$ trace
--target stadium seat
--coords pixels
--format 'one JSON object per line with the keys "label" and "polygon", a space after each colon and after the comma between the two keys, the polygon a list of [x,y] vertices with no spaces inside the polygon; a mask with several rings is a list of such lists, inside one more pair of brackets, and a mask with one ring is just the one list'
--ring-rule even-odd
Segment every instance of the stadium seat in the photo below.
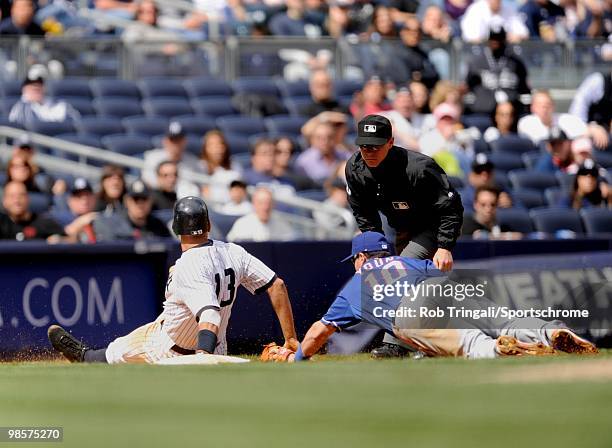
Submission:
{"label": "stadium seat", "polygon": [[235,93],[242,93],[266,95],[279,96],[279,90],[275,81],[269,78],[255,78],[245,77],[237,79],[233,83],[233,88]]}
{"label": "stadium seat", "polygon": [[145,152],[146,151],[152,149],[151,139],[145,136],[133,135],[110,135],[112,136],[103,137],[102,140],[103,145],[109,150],[118,153],[126,155],[133,155]]}
{"label": "stadium seat", "polygon": [[563,230],[570,230],[581,236],[584,232],[579,213],[573,209],[557,208],[542,208],[538,209],[530,210],[530,215],[537,231],[549,233],[553,234],[558,231]]}
{"label": "stadium seat", "polygon": [[74,125],[70,122],[50,122],[36,121],[26,126],[27,129],[33,132],[39,133],[50,136],[54,136],[60,134],[69,133],[73,133],[75,129]]}
{"label": "stadium seat", "polygon": [[521,137],[517,135],[512,135],[510,136],[503,136],[496,140],[490,143],[490,145],[492,152],[516,153],[521,154],[532,151],[536,150],[536,149],[531,141],[525,138]]}
{"label": "stadium seat", "polygon": [[508,209],[498,208],[496,216],[499,225],[507,225],[514,231],[522,233],[530,233],[534,231],[533,223],[527,211],[519,208],[512,208]]}
{"label": "stadium seat", "polygon": [[512,197],[518,201],[524,207],[529,209],[537,207],[541,207],[545,205],[545,203],[542,192],[540,190],[530,189],[515,189],[511,191]]}
{"label": "stadium seat", "polygon": [[207,97],[205,98],[197,98],[191,101],[191,105],[196,114],[205,116],[214,117],[233,115],[238,115],[239,113],[231,103],[229,98],[225,97]]}
{"label": "stadium seat", "polygon": [[192,134],[200,136],[200,138],[206,134],[207,132],[216,128],[216,124],[214,119],[200,116],[187,115],[185,116],[180,116],[172,117],[171,121],[176,121],[180,123],[184,131],[188,134]]}
{"label": "stadium seat", "polygon": [[151,212],[153,216],[161,221],[166,224],[172,220],[173,218],[173,210],[171,209],[164,209],[160,210],[155,210]]}
{"label": "stadium seat", "polygon": [[545,190],[546,188],[559,186],[559,182],[554,173],[545,173],[526,170],[516,170],[508,173],[508,175],[514,189],[521,189],[525,188],[530,189]]}
{"label": "stadium seat", "polygon": [[226,81],[212,78],[192,78],[184,81],[183,85],[189,96],[192,99],[204,97],[217,97],[222,96],[229,100],[233,93],[233,91],[230,85]]}
{"label": "stadium seat", "polygon": [[324,190],[320,189],[307,189],[309,190],[304,190],[297,192],[297,196],[308,199],[321,202],[327,199],[327,194]]}
{"label": "stadium seat", "polygon": [[467,115],[463,115],[461,119],[463,125],[467,128],[472,127],[476,127],[482,134],[489,127],[493,124],[490,116],[481,114],[471,114]]}
{"label": "stadium seat", "polygon": [[363,83],[359,81],[351,80],[334,80],[334,88],[336,97],[342,97],[351,96],[356,92],[362,89]]}
{"label": "stadium seat", "polygon": [[68,98],[61,98],[68,103],[77,110],[82,117],[93,116],[97,114],[97,110],[93,107],[93,103],[90,98],[74,97]]}
{"label": "stadium seat", "polygon": [[218,118],[216,122],[219,128],[226,134],[239,134],[247,136],[257,133],[264,133],[266,130],[263,119],[259,118],[238,116],[227,116]]}
{"label": "stadium seat", "polygon": [[48,195],[44,193],[31,192],[28,194],[29,200],[29,211],[33,213],[39,214],[43,213],[47,211],[51,205],[51,201]]}
{"label": "stadium seat", "polygon": [[249,138],[244,135],[238,134],[228,133],[224,133],[225,138],[228,145],[230,149],[230,153],[233,154],[250,153],[251,147],[249,140]]}
{"label": "stadium seat", "polygon": [[612,210],[601,208],[586,208],[579,211],[582,218],[587,235],[594,235],[603,233],[610,234],[612,233]]}
{"label": "stadium seat", "polygon": [[474,149],[475,154],[482,153],[490,153],[490,149],[489,145],[484,139],[480,138],[473,141]]}
{"label": "stadium seat", "polygon": [[301,129],[308,119],[307,117],[286,115],[279,115],[274,117],[266,118],[264,121],[266,127],[270,135],[277,136],[281,135],[298,136],[301,134]]}
{"label": "stadium seat", "polygon": [[240,217],[238,216],[228,215],[217,212],[209,208],[209,213],[211,222],[214,226],[218,228],[222,235],[224,240],[236,221]]}
{"label": "stadium seat", "polygon": [[167,97],[174,97],[187,99],[187,94],[181,82],[175,79],[144,79],[138,83],[138,85],[144,98]]}
{"label": "stadium seat", "polygon": [[[104,148],[101,143],[100,136],[89,134],[62,134],[55,136],[67,141],[84,145],[96,148]],[[50,153],[60,157],[74,161],[79,161],[80,157],[76,154],[69,153],[52,148]],[[102,166],[106,163],[97,159],[91,159],[87,158],[87,165]]]}
{"label": "stadium seat", "polygon": [[104,98],[108,99],[113,97],[126,99],[130,98],[139,100],[141,97],[140,91],[136,83],[128,80],[116,79],[97,78],[90,81],[90,86],[92,91],[96,97]]}
{"label": "stadium seat", "polygon": [[175,116],[193,114],[193,110],[188,101],[183,98],[150,98],[142,101],[143,108],[146,114],[152,117],[164,117],[169,118]]}
{"label": "stadium seat", "polygon": [[3,80],[0,84],[0,91],[3,97],[21,97],[21,90],[22,80]]}
{"label": "stadium seat", "polygon": [[536,151],[531,151],[523,153],[521,156],[524,164],[527,169],[531,170],[535,169],[536,166],[538,161],[542,155],[542,151],[534,150]]}
{"label": "stadium seat", "polygon": [[559,206],[560,201],[565,197],[569,195],[568,191],[560,187],[551,187],[544,190],[544,195],[546,202],[549,206],[554,207]]}
{"label": "stadium seat", "polygon": [[555,175],[561,187],[569,191],[573,188],[573,186],[575,179],[575,174],[571,174],[565,173],[559,171],[559,172],[555,173]]}
{"label": "stadium seat", "polygon": [[596,150],[594,150],[593,153],[593,158],[598,164],[607,169],[611,169],[612,167],[612,152]]}
{"label": "stadium seat", "polygon": [[295,97],[293,98],[283,98],[283,104],[287,110],[291,115],[300,116],[302,115],[301,110],[312,102],[311,98],[307,97]]}
{"label": "stadium seat", "polygon": [[96,98],[93,102],[94,108],[98,111],[98,115],[104,117],[110,117],[123,118],[133,116],[142,115],[144,112],[139,101],[133,98]]}
{"label": "stadium seat", "polygon": [[495,169],[501,171],[508,171],[520,169],[524,168],[524,165],[520,155],[513,153],[505,153],[497,152],[489,155],[489,160],[495,165]]}
{"label": "stadium seat", "polygon": [[277,84],[282,96],[287,97],[306,97],[310,99],[309,81],[293,81],[293,82],[282,80],[278,80]]}
{"label": "stadium seat", "polygon": [[117,118],[95,117],[85,117],[80,120],[76,127],[80,134],[88,134],[102,137],[107,135],[124,133],[125,131],[121,123]]}
{"label": "stadium seat", "polygon": [[133,134],[151,137],[163,134],[166,132],[168,125],[168,120],[161,117],[148,117],[140,116],[138,117],[130,117],[122,120],[123,125],[129,134]]}
{"label": "stadium seat", "polygon": [[506,190],[510,190],[511,189],[511,185],[506,172],[502,171],[495,170],[494,173],[494,179],[496,184],[500,187]]}
{"label": "stadium seat", "polygon": [[7,117],[9,113],[13,106],[19,101],[20,97],[14,97],[10,96],[12,97],[6,97],[1,99],[0,102],[1,106],[0,106],[4,113]]}
{"label": "stadium seat", "polygon": [[47,82],[45,87],[46,91],[49,96],[58,98],[69,97],[79,97],[91,99],[93,95],[92,94],[89,82],[87,79],[75,78],[64,78],[64,79]]}

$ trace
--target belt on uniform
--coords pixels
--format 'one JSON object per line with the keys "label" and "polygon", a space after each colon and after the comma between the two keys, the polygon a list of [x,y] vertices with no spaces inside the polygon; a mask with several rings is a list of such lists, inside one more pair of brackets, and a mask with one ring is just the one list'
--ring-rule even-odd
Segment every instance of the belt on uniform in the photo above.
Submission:
{"label": "belt on uniform", "polygon": [[[191,349],[186,349],[176,344],[171,347],[171,350],[182,355],[192,355],[196,353],[196,351]],[[160,324],[163,329],[164,320],[161,320]]]}

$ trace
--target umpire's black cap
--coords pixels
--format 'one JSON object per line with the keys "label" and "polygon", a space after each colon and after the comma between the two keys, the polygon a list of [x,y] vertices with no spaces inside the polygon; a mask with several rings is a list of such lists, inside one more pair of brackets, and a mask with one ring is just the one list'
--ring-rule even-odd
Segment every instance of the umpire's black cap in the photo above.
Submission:
{"label": "umpire's black cap", "polygon": [[209,216],[206,204],[202,199],[194,196],[187,196],[177,201],[174,207],[174,214],[172,228],[176,235],[202,235],[208,232],[210,228]]}
{"label": "umpire's black cap", "polygon": [[356,145],[361,146],[369,145],[376,146],[385,144],[392,136],[392,127],[390,121],[385,117],[378,115],[368,115],[358,123],[358,136],[355,141]]}

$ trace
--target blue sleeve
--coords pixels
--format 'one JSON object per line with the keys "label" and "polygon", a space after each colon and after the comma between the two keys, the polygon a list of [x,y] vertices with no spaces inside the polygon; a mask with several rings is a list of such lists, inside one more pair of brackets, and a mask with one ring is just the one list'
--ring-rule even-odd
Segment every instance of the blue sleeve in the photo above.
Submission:
{"label": "blue sleeve", "polygon": [[326,325],[332,325],[340,330],[354,325],[362,321],[355,316],[351,308],[349,301],[342,296],[338,296],[328,310],[321,320],[322,323]]}

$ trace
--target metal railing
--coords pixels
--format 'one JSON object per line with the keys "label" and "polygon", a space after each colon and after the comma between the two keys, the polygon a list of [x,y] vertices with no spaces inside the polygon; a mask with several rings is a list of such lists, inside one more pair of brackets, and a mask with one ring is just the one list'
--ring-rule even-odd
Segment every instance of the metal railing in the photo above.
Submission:
{"label": "metal railing", "polygon": [[[101,169],[87,164],[88,160],[94,160],[118,165],[139,171],[144,168],[144,160],[139,158],[116,153],[103,149],[84,145],[41,134],[27,132],[33,143],[41,147],[52,148],[63,153],[77,156],[80,160],[76,162],[64,158],[41,153],[36,153],[35,160],[40,166],[50,171],[70,175],[83,176],[96,183],[100,180]],[[322,211],[334,216],[339,216],[346,224],[350,228],[353,222],[353,217],[349,210],[290,194],[279,194],[272,190],[275,201],[282,204],[309,212]],[[300,228],[302,235],[319,239],[330,238],[346,238],[346,233],[340,229],[327,229],[326,236],[322,234],[314,219],[304,215],[294,216],[285,212],[284,216],[290,216],[292,225]],[[0,144],[3,159],[10,157],[9,138],[14,139],[23,135],[24,130],[0,125]],[[181,170],[181,179],[200,185],[210,185],[214,182],[210,175],[185,170]],[[255,187],[249,187],[251,194]]]}

